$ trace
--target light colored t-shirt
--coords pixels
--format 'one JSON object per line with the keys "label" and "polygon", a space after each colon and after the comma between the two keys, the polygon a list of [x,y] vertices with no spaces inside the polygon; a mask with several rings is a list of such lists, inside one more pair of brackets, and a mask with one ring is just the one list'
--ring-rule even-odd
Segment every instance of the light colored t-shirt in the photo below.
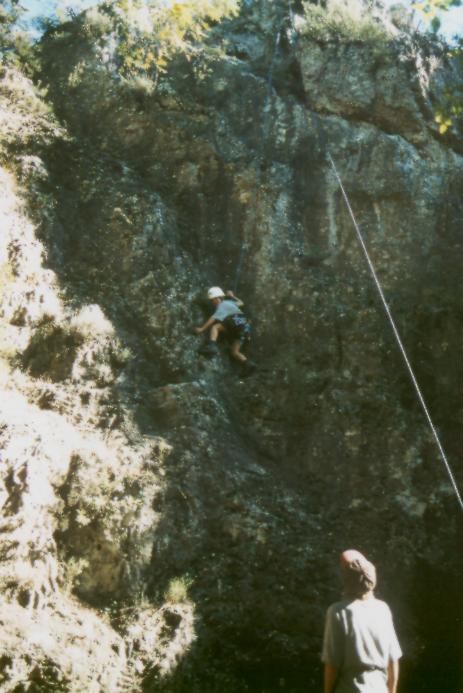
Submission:
{"label": "light colored t-shirt", "polygon": [[[385,602],[372,597],[364,600],[357,599],[338,602],[329,607],[326,618],[322,660],[341,670],[335,688],[335,693],[387,693],[387,667],[390,661],[396,661],[403,655],[396,635],[390,609]],[[362,667],[378,667],[372,671],[362,671]]]}
{"label": "light colored t-shirt", "polygon": [[225,299],[220,302],[215,311],[212,317],[218,322],[222,322],[228,317],[233,315],[242,313],[236,302],[230,299]]}

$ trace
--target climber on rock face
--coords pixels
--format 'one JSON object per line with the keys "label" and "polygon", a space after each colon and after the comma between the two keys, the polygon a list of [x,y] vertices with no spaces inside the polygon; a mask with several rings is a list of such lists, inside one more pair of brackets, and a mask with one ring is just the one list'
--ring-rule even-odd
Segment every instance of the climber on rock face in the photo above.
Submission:
{"label": "climber on rock face", "polygon": [[241,308],[244,303],[230,291],[225,294],[220,287],[211,287],[208,292],[208,298],[212,303],[215,309],[213,315],[201,326],[195,328],[195,333],[199,335],[209,331],[209,340],[199,351],[204,355],[213,356],[218,353],[217,340],[222,333],[230,343],[231,356],[242,365],[246,372],[252,370],[253,366],[241,350],[250,342],[251,327]]}
{"label": "climber on rock face", "polygon": [[375,598],[373,591],[376,585],[376,569],[359,551],[349,550],[341,553],[341,567],[345,599],[330,606],[326,617],[322,659],[325,665],[324,684],[324,693],[353,693],[357,692],[396,693],[399,670],[399,660],[402,654],[395,631],[390,610],[386,603]]}

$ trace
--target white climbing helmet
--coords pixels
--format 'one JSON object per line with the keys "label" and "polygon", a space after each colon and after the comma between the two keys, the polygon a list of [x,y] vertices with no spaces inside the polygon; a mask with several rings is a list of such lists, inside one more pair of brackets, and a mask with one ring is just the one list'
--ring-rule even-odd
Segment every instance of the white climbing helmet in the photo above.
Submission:
{"label": "white climbing helmet", "polygon": [[208,291],[208,299],[221,298],[223,298],[225,295],[223,291],[220,287],[211,287]]}

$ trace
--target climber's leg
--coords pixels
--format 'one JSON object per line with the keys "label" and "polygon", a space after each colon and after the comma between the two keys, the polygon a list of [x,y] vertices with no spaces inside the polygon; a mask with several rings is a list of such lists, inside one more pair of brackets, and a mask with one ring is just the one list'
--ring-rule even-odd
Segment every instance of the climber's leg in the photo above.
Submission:
{"label": "climber's leg", "polygon": [[232,342],[231,347],[231,354],[233,358],[241,363],[246,363],[247,359],[245,355],[241,352],[241,339],[237,339]]}
{"label": "climber's leg", "polygon": [[209,339],[214,342],[217,342],[218,338],[221,333],[225,331],[223,324],[219,323],[215,323],[211,328],[209,336]]}

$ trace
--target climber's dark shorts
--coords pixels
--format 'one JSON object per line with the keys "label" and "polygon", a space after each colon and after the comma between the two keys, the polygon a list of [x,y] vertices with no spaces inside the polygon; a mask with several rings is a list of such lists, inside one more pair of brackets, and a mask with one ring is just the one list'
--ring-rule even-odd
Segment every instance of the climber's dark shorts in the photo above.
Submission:
{"label": "climber's dark shorts", "polygon": [[245,316],[241,314],[237,314],[227,317],[222,323],[225,329],[225,336],[230,343],[239,340],[241,348],[249,343],[251,335],[251,327]]}

